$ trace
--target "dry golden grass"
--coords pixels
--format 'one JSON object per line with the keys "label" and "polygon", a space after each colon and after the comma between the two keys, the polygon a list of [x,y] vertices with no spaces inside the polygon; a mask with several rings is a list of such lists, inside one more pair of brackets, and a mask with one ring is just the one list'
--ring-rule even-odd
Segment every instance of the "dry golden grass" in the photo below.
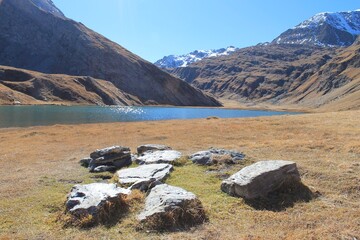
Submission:
{"label": "dry golden grass", "polygon": [[[0,129],[0,239],[155,239],[360,239],[360,119],[360,111],[343,112],[242,119],[222,119],[99,124],[39,127],[12,129]],[[146,143],[156,143],[169,145],[187,155],[211,147],[225,148],[243,151],[247,156],[245,163],[224,170],[223,174],[231,174],[254,161],[269,159],[281,159],[297,161],[303,182],[313,193],[318,192],[319,197],[309,202],[298,202],[282,211],[259,210],[237,198],[230,197],[220,191],[220,182],[219,173],[210,171],[208,167],[196,166],[190,163],[183,163],[176,167],[167,183],[184,188],[195,193],[203,203],[209,220],[206,224],[185,232],[165,233],[161,234],[136,230],[138,225],[136,215],[142,208],[143,200],[134,201],[127,215],[121,218],[118,223],[111,226],[98,226],[91,229],[63,228],[62,224],[56,221],[58,214],[63,211],[65,196],[74,184],[94,182],[100,180],[78,164],[79,160],[95,149],[115,145],[125,145],[135,150],[137,146]]]}

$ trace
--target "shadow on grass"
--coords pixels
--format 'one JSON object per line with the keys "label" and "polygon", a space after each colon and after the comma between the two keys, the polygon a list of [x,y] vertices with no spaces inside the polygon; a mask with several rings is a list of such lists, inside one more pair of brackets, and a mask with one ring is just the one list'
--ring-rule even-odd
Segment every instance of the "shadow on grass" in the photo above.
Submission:
{"label": "shadow on grass", "polygon": [[257,210],[267,210],[277,212],[283,211],[290,207],[293,207],[296,202],[308,202],[317,197],[317,193],[313,193],[307,186],[300,182],[295,182],[288,184],[284,185],[279,189],[270,193],[265,197],[261,197],[253,199],[245,199],[245,203]]}

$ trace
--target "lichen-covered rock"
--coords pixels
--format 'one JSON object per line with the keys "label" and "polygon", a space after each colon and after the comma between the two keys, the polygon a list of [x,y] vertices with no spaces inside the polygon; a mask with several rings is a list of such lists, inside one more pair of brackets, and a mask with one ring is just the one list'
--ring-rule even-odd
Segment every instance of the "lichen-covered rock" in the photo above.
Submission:
{"label": "lichen-covered rock", "polygon": [[227,193],[232,196],[241,197],[247,199],[251,199],[259,197],[264,197],[270,192],[274,191],[281,187],[284,184],[300,181],[300,176],[295,162],[279,160],[272,160],[268,161],[261,161],[244,168],[227,179],[223,181],[221,186],[221,190]]}
{"label": "lichen-covered rock", "polygon": [[140,155],[144,153],[144,152],[151,151],[172,150],[172,148],[168,146],[164,145],[156,144],[145,144],[147,145],[142,145],[137,147],[137,151],[138,155]]}
{"label": "lichen-covered rock", "polygon": [[140,156],[137,157],[135,161],[136,163],[141,164],[150,164],[167,163],[171,164],[172,163],[179,159],[180,159],[182,154],[180,152],[172,150],[158,150],[160,151],[150,152],[152,151],[145,152]]}
{"label": "lichen-covered rock", "polygon": [[212,165],[222,161],[229,164],[233,164],[237,162],[238,161],[243,160],[245,156],[244,154],[236,151],[227,150],[223,149],[217,149],[211,148],[211,149],[204,151],[200,151],[191,155],[189,158],[192,162],[201,165]]}
{"label": "lichen-covered rock", "polygon": [[93,183],[86,185],[75,185],[72,189],[67,198],[66,205],[66,213],[70,215],[70,224],[74,225],[87,226],[104,223],[108,221],[119,212],[125,211],[125,206],[124,199],[131,191],[126,189],[120,188],[114,184],[100,183]]}
{"label": "lichen-covered rock", "polygon": [[128,166],[132,164],[132,156],[128,147],[117,146],[114,146],[102,149],[98,149],[90,154],[90,158],[86,158],[80,161],[80,165],[89,167],[90,172],[96,172],[115,171],[120,168]]}
{"label": "lichen-covered rock", "polygon": [[191,227],[203,223],[207,219],[201,202],[194,194],[178,187],[171,186],[166,184],[162,184],[154,187],[146,198],[145,207],[143,211],[138,216],[138,218],[143,225],[147,228],[159,230],[176,230]]}
{"label": "lichen-covered rock", "polygon": [[[139,188],[145,188],[144,185],[146,183],[150,184],[151,182],[158,181],[164,181],[170,174],[173,169],[172,165],[168,164],[151,164],[149,165],[144,165],[134,168],[123,169],[116,172],[116,175],[119,183],[124,186],[129,186],[134,185],[129,188],[133,189],[137,187],[135,186],[139,186]],[[142,184],[139,183],[142,182]]]}

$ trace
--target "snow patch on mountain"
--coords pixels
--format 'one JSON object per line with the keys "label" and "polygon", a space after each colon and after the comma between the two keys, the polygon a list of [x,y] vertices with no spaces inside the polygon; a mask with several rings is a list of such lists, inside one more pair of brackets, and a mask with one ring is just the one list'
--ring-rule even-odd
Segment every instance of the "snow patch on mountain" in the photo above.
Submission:
{"label": "snow patch on mountain", "polygon": [[170,68],[185,67],[192,63],[199,61],[205,58],[215,57],[232,54],[233,52],[237,50],[238,49],[230,45],[230,47],[218,49],[216,50],[196,50],[188,54],[180,55],[172,55],[166,56],[160,60],[156,61],[155,65],[161,68]]}
{"label": "snow patch on mountain", "polygon": [[31,0],[32,3],[40,9],[44,11],[52,14],[59,17],[65,17],[63,13],[58,9],[52,1],[53,0]]}
{"label": "snow patch on mountain", "polygon": [[308,20],[305,21],[300,24],[293,29],[302,28],[308,28],[313,29],[317,27],[326,23],[337,29],[348,32],[354,35],[359,35],[360,33],[360,13],[359,9],[354,11],[342,12],[333,13],[327,12],[317,14]]}

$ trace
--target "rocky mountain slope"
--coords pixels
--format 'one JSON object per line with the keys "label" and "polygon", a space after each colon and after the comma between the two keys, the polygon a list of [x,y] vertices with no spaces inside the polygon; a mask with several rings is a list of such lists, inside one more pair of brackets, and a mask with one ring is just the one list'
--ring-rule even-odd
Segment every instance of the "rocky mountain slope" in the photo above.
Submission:
{"label": "rocky mountain slope", "polygon": [[317,14],[311,18],[305,21],[293,28],[286,31],[276,38],[272,43],[283,44],[313,44],[323,46],[350,46],[360,34],[360,9],[353,11],[332,13],[326,12]]}
{"label": "rocky mountain slope", "polygon": [[196,50],[190,53],[182,55],[172,55],[166,56],[160,60],[154,63],[157,66],[161,68],[170,68],[185,67],[192,63],[199,61],[205,58],[222,56],[225,55],[229,55],[233,53],[233,52],[237,50],[238,49],[230,45],[230,47],[218,49],[216,50]]}
{"label": "rocky mountain slope", "polygon": [[140,100],[136,97],[128,94],[118,89],[110,82],[103,80],[95,79],[91,77],[85,77],[56,74],[47,74],[4,66],[0,66],[0,104],[45,104],[49,103],[82,104],[111,105],[141,105]]}
{"label": "rocky mountain slope", "polygon": [[63,74],[77,76],[90,76],[94,78],[107,80],[122,92],[137,98],[141,104],[197,105],[218,106],[219,104],[216,100],[204,94],[183,81],[165,73],[152,64],[131,53],[122,47],[97,33],[87,28],[82,24],[67,18],[54,6],[50,0],[0,0],[0,65],[32,70],[50,74]]}
{"label": "rocky mountain slope", "polygon": [[288,44],[279,44],[263,46],[257,46],[241,49],[230,56],[206,59],[184,68],[171,69],[172,73],[197,87],[215,95],[219,98],[235,100],[246,104],[253,104],[266,103],[278,105],[295,105],[310,108],[330,108],[334,106],[333,110],[360,109],[360,60],[359,56],[360,50],[359,41],[347,48],[343,49],[329,48],[317,46]]}

